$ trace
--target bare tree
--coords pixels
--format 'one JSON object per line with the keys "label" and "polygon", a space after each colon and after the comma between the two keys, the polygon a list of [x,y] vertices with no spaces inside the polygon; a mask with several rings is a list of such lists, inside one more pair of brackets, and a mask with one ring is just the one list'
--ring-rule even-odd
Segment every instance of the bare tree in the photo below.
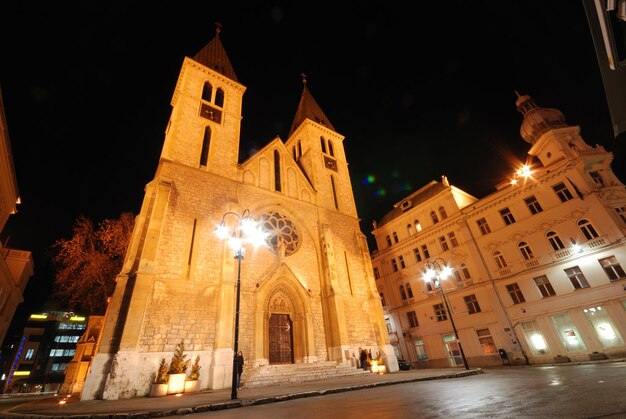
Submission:
{"label": "bare tree", "polygon": [[53,291],[54,296],[66,303],[73,310],[82,311],[88,314],[104,314],[107,304],[107,298],[113,293],[116,277],[121,269],[134,225],[134,215],[130,213],[122,213],[119,219],[115,220],[107,219],[101,222],[96,229],[90,219],[82,215],[75,220],[72,238],[68,240],[62,239],[57,240],[52,246],[54,253],[52,261],[56,269]]}

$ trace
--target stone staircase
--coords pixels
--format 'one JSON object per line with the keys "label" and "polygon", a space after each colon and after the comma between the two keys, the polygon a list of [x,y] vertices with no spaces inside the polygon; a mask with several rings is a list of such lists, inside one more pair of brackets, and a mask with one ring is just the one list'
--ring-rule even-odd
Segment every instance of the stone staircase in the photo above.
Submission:
{"label": "stone staircase", "polygon": [[295,383],[347,376],[366,375],[371,373],[347,364],[343,364],[332,361],[322,361],[313,363],[284,364],[263,366],[252,369],[245,369],[242,378],[242,383],[244,387],[254,387]]}

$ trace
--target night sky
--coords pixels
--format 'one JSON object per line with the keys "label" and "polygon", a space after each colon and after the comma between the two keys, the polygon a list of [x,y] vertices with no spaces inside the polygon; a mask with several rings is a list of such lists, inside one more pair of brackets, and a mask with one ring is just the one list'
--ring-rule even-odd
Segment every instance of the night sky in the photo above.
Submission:
{"label": "night sky", "polygon": [[372,220],[378,220],[405,196],[445,174],[450,183],[479,198],[490,193],[525,160],[529,145],[518,135],[522,117],[515,108],[516,93],[531,95],[539,106],[561,109],[570,125],[580,125],[583,138],[591,145],[599,144],[615,154],[613,167],[621,180],[626,180],[626,137],[614,137],[597,60],[583,4],[573,0],[415,2],[355,2],[249,2],[183,2],[86,1],[78,2],[4,2],[0,7],[1,66],[0,79],[17,178],[22,202],[0,236],[8,247],[33,251],[35,270],[13,324],[31,311],[44,307],[53,277],[47,254],[56,239],[70,238],[75,218],[84,214],[96,223],[128,211],[138,214],[145,185],[155,173],[171,108],[170,102],[184,56],[194,56],[215,34],[215,21],[224,25],[220,36],[240,82],[248,88],[244,95],[240,161],[279,135],[285,142],[302,92],[301,72],[306,74],[310,91],[344,141],[362,231],[371,240]]}

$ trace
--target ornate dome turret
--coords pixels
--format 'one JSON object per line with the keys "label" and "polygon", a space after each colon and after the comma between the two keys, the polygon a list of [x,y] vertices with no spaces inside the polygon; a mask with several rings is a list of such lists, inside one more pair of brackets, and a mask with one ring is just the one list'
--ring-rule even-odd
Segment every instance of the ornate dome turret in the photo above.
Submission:
{"label": "ornate dome turret", "polygon": [[568,126],[563,115],[560,110],[549,108],[542,108],[538,107],[530,96],[524,95],[520,95],[516,92],[517,98],[516,105],[519,112],[523,115],[524,119],[521,126],[520,131],[522,138],[530,144],[534,144],[543,134],[552,129],[556,128],[560,128]]}

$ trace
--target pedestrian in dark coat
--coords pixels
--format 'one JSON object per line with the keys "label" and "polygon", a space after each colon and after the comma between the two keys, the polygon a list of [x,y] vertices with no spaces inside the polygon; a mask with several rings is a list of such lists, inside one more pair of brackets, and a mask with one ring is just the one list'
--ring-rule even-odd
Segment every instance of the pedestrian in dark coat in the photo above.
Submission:
{"label": "pedestrian in dark coat", "polygon": [[243,372],[244,360],[243,354],[240,350],[237,354],[236,360],[237,364],[237,389],[241,388],[241,377]]}

